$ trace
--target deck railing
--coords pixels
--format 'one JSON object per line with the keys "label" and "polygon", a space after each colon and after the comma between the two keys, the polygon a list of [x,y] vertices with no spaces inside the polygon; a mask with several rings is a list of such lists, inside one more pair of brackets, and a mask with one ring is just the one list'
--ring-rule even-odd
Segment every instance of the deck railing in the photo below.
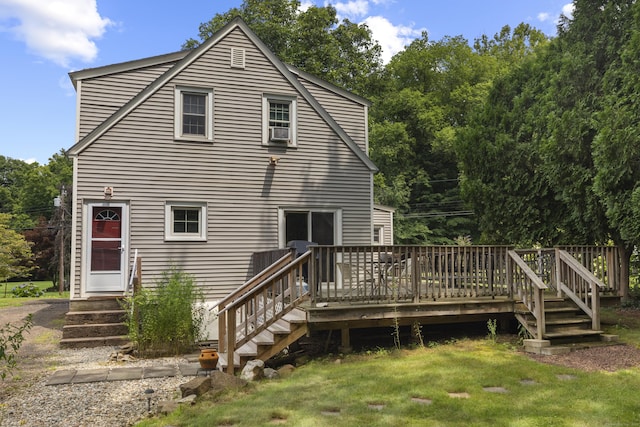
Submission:
{"label": "deck railing", "polygon": [[311,270],[315,273],[310,276],[312,301],[318,303],[340,301],[355,303],[414,302],[452,298],[462,298],[510,296],[510,289],[506,273],[508,247],[504,246],[311,246]]}
{"label": "deck railing", "polygon": [[219,335],[218,340],[219,352],[227,352],[227,368],[229,372],[233,372],[235,351],[297,306],[308,293],[308,286],[304,279],[304,272],[308,263],[310,251],[296,259],[294,253],[290,252],[274,262],[271,266],[264,270],[218,304]]}
{"label": "deck railing", "polygon": [[[511,278],[514,299],[523,303],[536,320],[536,331],[531,331],[537,339],[543,339],[545,332],[545,325],[544,296],[548,289],[548,287],[538,273],[531,268],[531,252],[525,250],[521,255],[520,251],[509,250],[509,255],[507,272],[507,276]],[[528,330],[530,325],[524,325]]]}
{"label": "deck railing", "polygon": [[619,248],[615,246],[561,246],[557,248],[565,251],[579,262],[583,266],[600,280],[604,287],[600,289],[601,293],[605,295],[612,295],[621,296],[621,291],[620,286],[622,275],[622,262]]}
{"label": "deck railing", "polygon": [[592,319],[592,329],[596,330],[600,330],[600,299],[599,295],[602,290],[606,290],[607,286],[590,271],[565,250],[556,249],[556,260],[557,264],[556,271],[557,277],[556,281],[563,295],[567,295],[587,315]]}
{"label": "deck railing", "polygon": [[[355,303],[382,303],[415,302],[461,298],[512,296],[512,280],[520,280],[507,271],[508,253],[512,248],[504,246],[338,246],[319,245],[310,247],[311,252],[309,281],[312,301],[316,303],[342,302]],[[604,284],[600,294],[619,295],[619,257],[616,247],[572,246],[559,248],[573,257]],[[528,268],[546,285],[545,293],[562,296],[557,281],[556,249],[515,250]]]}

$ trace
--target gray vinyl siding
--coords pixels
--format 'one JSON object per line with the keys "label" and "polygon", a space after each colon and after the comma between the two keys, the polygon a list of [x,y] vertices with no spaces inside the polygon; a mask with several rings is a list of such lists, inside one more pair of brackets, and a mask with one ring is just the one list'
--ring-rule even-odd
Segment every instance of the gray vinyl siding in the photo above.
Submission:
{"label": "gray vinyl siding", "polygon": [[103,76],[82,81],[79,108],[79,138],[83,137],[98,126],[138,93],[174,64],[163,64],[157,66]]}
{"label": "gray vinyl siding", "polygon": [[[235,30],[80,153],[78,160],[78,211],[82,212],[83,200],[102,200],[104,186],[114,187],[113,201],[130,202],[130,249],[138,249],[142,259],[143,285],[149,286],[173,263],[194,275],[208,299],[219,299],[242,284],[249,277],[251,253],[278,247],[278,209],[282,207],[342,209],[342,242],[347,245],[367,245],[371,239],[371,172],[240,30]],[[174,89],[176,85],[214,88],[214,142],[205,143],[174,141]],[[262,98],[264,92],[297,96],[298,148],[262,147]],[[207,242],[164,242],[165,206],[166,201],[207,202]],[[229,68],[231,46],[246,48],[246,70]],[[281,158],[276,168],[269,166],[269,158],[272,154]],[[81,215],[78,215],[78,246],[82,240]],[[76,263],[76,281],[80,280],[80,262]],[[81,260],[80,248],[76,248],[76,259]]]}
{"label": "gray vinyl siding", "polygon": [[366,134],[366,128],[367,124],[365,120],[366,109],[363,105],[317,85],[303,78],[299,77],[298,79],[305,87],[310,92],[345,131],[358,145],[365,153],[367,149]]}

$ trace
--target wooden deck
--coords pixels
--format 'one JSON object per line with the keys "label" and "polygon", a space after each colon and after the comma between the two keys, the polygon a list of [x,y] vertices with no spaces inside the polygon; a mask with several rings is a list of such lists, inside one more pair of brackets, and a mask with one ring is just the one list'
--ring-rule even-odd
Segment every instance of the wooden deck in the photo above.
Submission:
{"label": "wooden deck", "polygon": [[[267,357],[305,334],[317,330],[341,330],[343,346],[349,347],[349,329],[398,325],[455,323],[515,318],[538,340],[564,335],[575,336],[582,334],[577,328],[563,329],[557,323],[573,324],[572,319],[546,321],[545,300],[552,299],[554,304],[569,304],[568,312],[576,311],[581,317],[579,324],[589,326],[583,335],[600,333],[599,307],[602,296],[617,298],[620,294],[620,259],[616,247],[576,246],[550,249],[518,250],[505,246],[311,246],[305,254],[297,257],[294,252],[282,254],[282,250],[272,257],[276,261],[219,304],[219,342],[222,353],[230,349],[235,361],[237,351],[249,357]],[[269,335],[284,335],[267,348],[255,344],[254,338]],[[295,309],[297,321],[290,325],[284,320]],[[545,332],[548,325],[554,325],[553,334]],[[292,331],[287,339],[282,332],[283,328]]]}

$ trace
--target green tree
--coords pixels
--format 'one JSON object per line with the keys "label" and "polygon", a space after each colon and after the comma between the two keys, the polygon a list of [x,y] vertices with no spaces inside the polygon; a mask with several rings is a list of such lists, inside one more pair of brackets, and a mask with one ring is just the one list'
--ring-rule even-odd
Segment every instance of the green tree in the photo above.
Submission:
{"label": "green tree", "polygon": [[32,256],[31,249],[29,244],[22,235],[9,228],[11,220],[11,215],[0,212],[0,280],[6,281],[9,279],[19,277],[25,277],[31,269],[31,262]]}
{"label": "green tree", "polygon": [[368,93],[368,77],[376,75],[381,69],[380,46],[371,39],[371,32],[365,24],[356,24],[346,20],[338,22],[335,8],[331,6],[320,7],[312,6],[304,11],[300,11],[300,2],[296,0],[244,0],[240,8],[233,8],[222,14],[217,14],[209,21],[201,24],[199,28],[199,40],[191,38],[182,47],[187,49],[196,47],[235,17],[240,16],[266,45],[283,61],[346,89],[364,95]]}
{"label": "green tree", "polygon": [[[473,48],[463,36],[447,37],[433,43],[425,33],[392,59],[385,69],[380,91],[373,97],[374,105],[371,110],[371,156],[381,171],[375,182],[375,195],[378,202],[389,204],[397,208],[396,239],[404,243],[453,244],[459,236],[470,236],[478,240],[477,220],[460,195],[458,161],[455,143],[458,133],[464,130],[471,113],[483,103],[496,76],[519,63],[548,41],[541,32],[521,23],[513,32],[509,26],[505,27],[491,39],[484,37],[476,41]],[[388,197],[395,194],[397,198]]]}
{"label": "green tree", "polygon": [[[481,216],[483,231],[500,239],[548,245],[561,243],[598,244],[613,241],[623,249],[623,271],[627,271],[631,248],[640,241],[634,192],[638,185],[638,156],[635,125],[637,118],[637,68],[636,3],[624,0],[576,0],[573,19],[563,19],[558,36],[543,50],[496,82],[486,104],[477,114],[465,133],[460,134],[458,150],[464,175],[464,193]],[[623,279],[623,292],[628,281],[628,277]]]}
{"label": "green tree", "polygon": [[640,80],[640,5],[634,3],[627,8],[619,11],[625,15],[617,22],[620,27],[614,35],[620,37],[624,45],[620,50],[620,55],[612,57],[603,81],[602,109],[596,116],[595,125],[597,132],[592,143],[595,172],[594,189],[606,209],[606,216],[611,226],[615,231],[614,240],[625,248],[629,256],[634,248],[640,244],[640,146],[639,142],[640,126],[638,119]]}

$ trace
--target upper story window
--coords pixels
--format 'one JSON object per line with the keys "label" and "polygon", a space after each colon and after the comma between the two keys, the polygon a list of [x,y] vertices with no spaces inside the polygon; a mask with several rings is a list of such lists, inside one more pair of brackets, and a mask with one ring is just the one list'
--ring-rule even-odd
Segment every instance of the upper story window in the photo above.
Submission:
{"label": "upper story window", "polygon": [[297,101],[295,97],[278,95],[263,95],[263,145],[283,145],[291,147],[296,146],[297,132],[296,111],[297,105]]}
{"label": "upper story window", "polygon": [[175,94],[175,139],[182,140],[205,141],[213,141],[213,89],[208,89],[196,88],[176,87]]}

